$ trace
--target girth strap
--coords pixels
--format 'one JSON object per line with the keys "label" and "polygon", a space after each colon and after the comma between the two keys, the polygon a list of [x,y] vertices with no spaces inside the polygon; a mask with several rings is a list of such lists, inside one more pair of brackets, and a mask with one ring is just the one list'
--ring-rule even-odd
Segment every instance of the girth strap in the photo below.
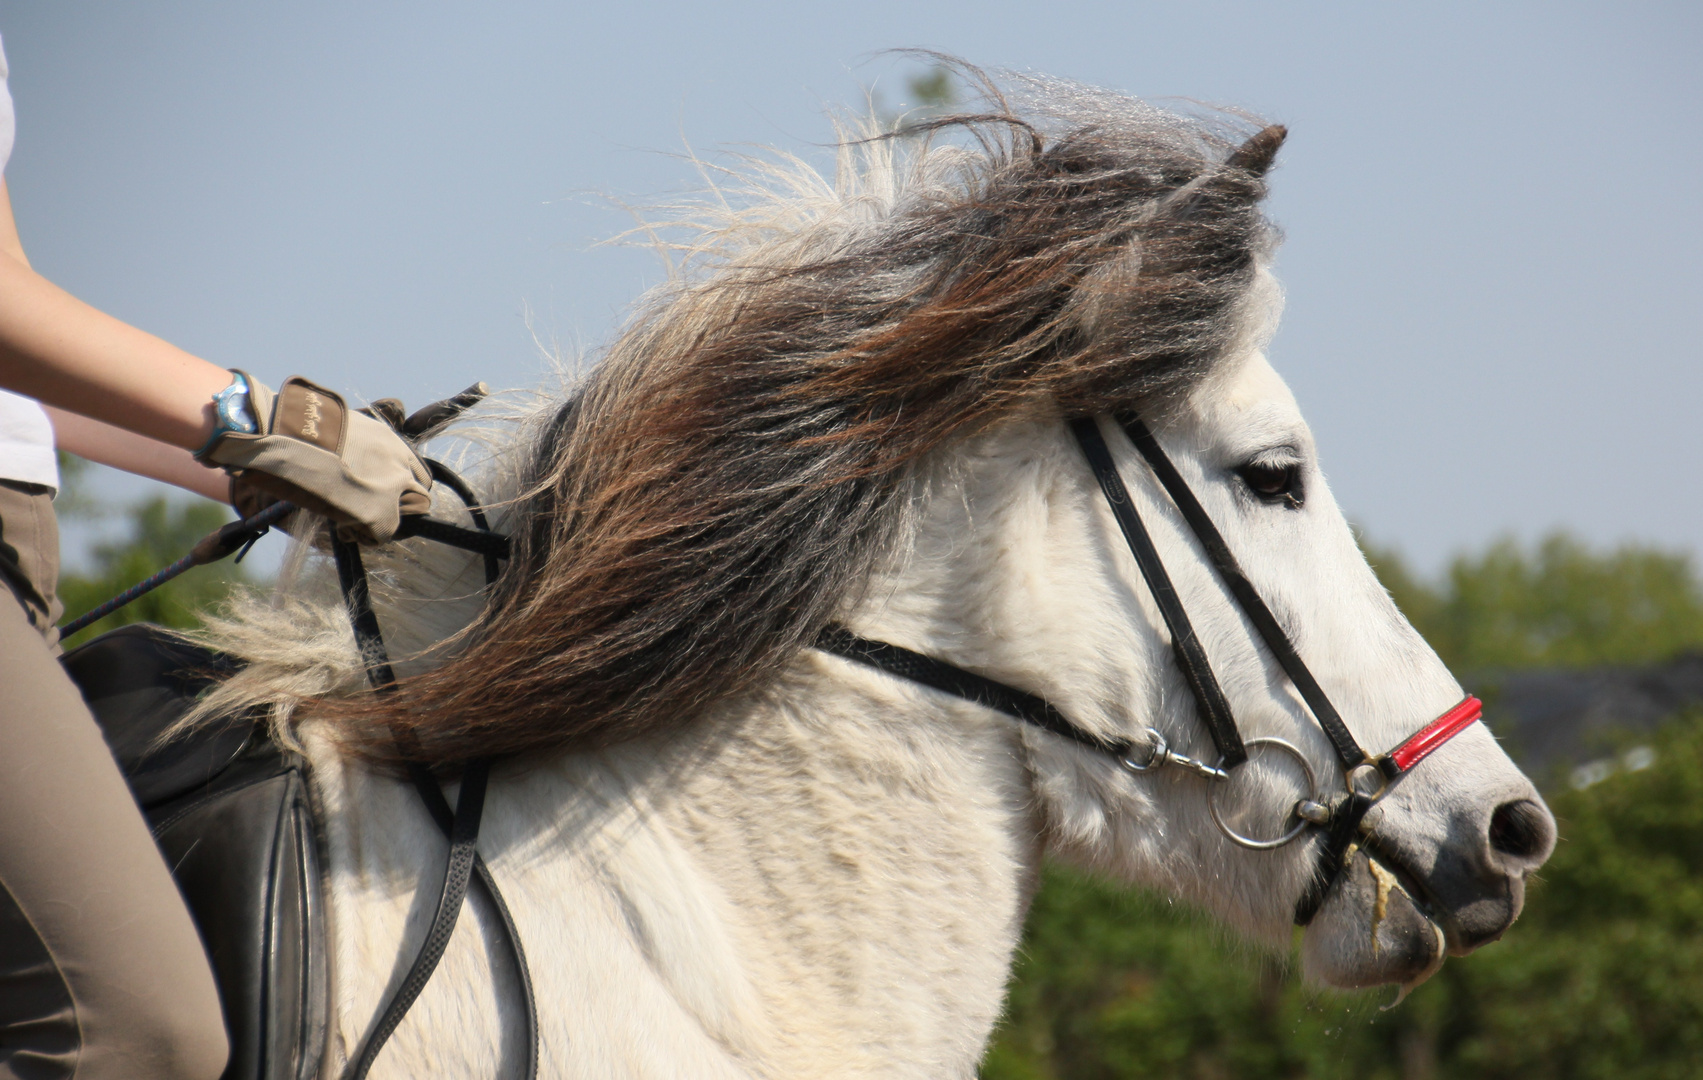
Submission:
{"label": "girth strap", "polygon": [[[1114,417],[1148,463],[1205,550],[1215,568],[1302,697],[1331,742],[1345,770],[1370,760],[1351,733],[1253,584],[1249,580],[1213,522],[1144,423],[1131,412],[1120,411]],[[1092,420],[1073,422],[1093,425]]]}
{"label": "girth strap", "polygon": [[1197,704],[1198,711],[1221,757],[1220,767],[1229,770],[1248,758],[1230,706],[1214,675],[1209,660],[1129,494],[1093,417],[1071,419],[1070,427],[1100,485],[1170,633],[1176,662]]}

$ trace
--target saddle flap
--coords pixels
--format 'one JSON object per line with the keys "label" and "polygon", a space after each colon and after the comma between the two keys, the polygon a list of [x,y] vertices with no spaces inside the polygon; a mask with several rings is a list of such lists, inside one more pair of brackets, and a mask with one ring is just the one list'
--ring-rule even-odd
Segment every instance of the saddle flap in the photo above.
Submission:
{"label": "saddle flap", "polygon": [[239,662],[151,624],[136,623],[117,628],[74,649],[61,659],[64,669],[83,694],[139,804],[146,808],[166,803],[210,782],[237,757],[255,729],[251,718],[238,716],[198,729],[161,747],[158,736],[187,713],[204,690],[241,669]]}
{"label": "saddle flap", "polygon": [[225,1076],[231,1080],[307,1080],[319,1074],[326,1032],[328,989],[320,872],[310,801],[300,758],[267,746],[250,748],[212,784],[150,814],[153,833],[193,914],[214,969],[230,1036],[231,1055]]}

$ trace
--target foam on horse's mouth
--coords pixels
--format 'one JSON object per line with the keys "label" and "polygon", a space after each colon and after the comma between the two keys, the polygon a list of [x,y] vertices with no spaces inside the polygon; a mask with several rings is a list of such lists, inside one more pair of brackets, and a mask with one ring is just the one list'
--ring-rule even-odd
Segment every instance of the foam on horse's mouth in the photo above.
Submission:
{"label": "foam on horse's mouth", "polygon": [[1391,889],[1400,890],[1400,885],[1394,875],[1368,854],[1367,863],[1369,871],[1374,880],[1375,892],[1374,903],[1370,926],[1371,944],[1375,956],[1381,950],[1376,933],[1387,912],[1387,903]]}
{"label": "foam on horse's mouth", "polygon": [[[1359,850],[1365,857],[1369,873],[1373,880],[1375,892],[1370,923],[1371,945],[1375,956],[1379,951],[1378,930],[1386,916],[1390,893],[1394,891],[1401,894],[1425,923],[1434,936],[1435,948],[1432,961],[1418,974],[1399,985],[1395,999],[1379,1008],[1386,1012],[1401,1004],[1410,993],[1440,970],[1447,958],[1447,939],[1445,933],[1426,905],[1415,894],[1417,889],[1408,885],[1413,878],[1400,863],[1382,856],[1369,845]],[[1351,858],[1358,845],[1351,845],[1347,856]]]}

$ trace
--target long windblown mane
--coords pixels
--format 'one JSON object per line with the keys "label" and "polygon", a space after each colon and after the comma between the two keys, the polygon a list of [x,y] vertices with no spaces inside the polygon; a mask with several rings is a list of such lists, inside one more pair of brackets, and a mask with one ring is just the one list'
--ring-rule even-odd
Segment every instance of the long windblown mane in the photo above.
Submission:
{"label": "long windblown mane", "polygon": [[983,109],[843,144],[836,184],[796,172],[711,228],[684,272],[653,294],[569,399],[537,424],[519,499],[507,515],[517,548],[490,603],[454,655],[388,694],[323,698],[311,706],[361,754],[394,759],[398,732],[432,763],[603,746],[690,723],[713,704],[761,685],[851,602],[904,523],[917,462],[943,445],[1017,414],[1158,406],[1199,380],[1244,329],[1242,305],[1271,232],[1257,208],[1282,129],[1267,129],[1236,152],[1246,125],[1176,116],[1119,95],[1038,79],[1020,80],[1010,98],[974,68],[960,71],[986,92]]}

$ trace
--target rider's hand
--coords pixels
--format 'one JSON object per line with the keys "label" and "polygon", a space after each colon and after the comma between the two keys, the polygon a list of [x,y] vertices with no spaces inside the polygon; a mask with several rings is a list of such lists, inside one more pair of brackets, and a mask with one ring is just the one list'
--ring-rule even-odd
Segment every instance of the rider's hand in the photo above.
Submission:
{"label": "rider's hand", "polygon": [[349,408],[341,396],[298,376],[287,379],[277,394],[240,372],[249,385],[250,410],[259,427],[253,434],[224,430],[196,456],[205,463],[221,465],[243,486],[250,486],[331,518],[347,537],[370,543],[384,543],[396,533],[402,514],[423,514],[430,509],[431,474],[414,450],[385,422]]}

